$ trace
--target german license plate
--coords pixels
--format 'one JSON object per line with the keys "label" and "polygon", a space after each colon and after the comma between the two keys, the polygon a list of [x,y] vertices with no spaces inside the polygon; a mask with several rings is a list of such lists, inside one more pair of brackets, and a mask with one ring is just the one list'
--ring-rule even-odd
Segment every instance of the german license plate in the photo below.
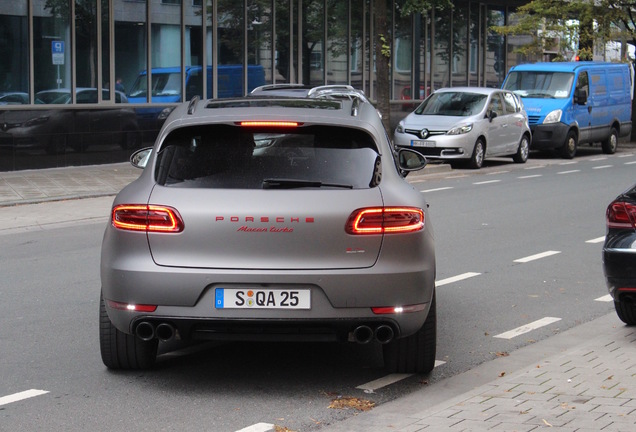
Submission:
{"label": "german license plate", "polygon": [[311,309],[311,292],[307,289],[292,290],[284,289],[238,289],[216,288],[215,293],[215,308],[220,309]]}
{"label": "german license plate", "polygon": [[435,141],[427,140],[412,140],[411,142],[411,146],[414,147],[425,147],[430,148],[435,147]]}

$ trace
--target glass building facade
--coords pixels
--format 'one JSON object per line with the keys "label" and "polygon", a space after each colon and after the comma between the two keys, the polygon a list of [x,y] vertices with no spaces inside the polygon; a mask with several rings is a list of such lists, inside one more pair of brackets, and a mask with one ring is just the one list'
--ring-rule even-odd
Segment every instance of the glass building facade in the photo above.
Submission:
{"label": "glass building facade", "polygon": [[[197,95],[208,98],[226,98],[244,95],[259,85],[276,83],[349,84],[364,91],[372,101],[376,93],[373,46],[373,0],[0,0],[0,171],[124,162],[136,148],[151,145],[172,107]],[[491,27],[514,21],[514,6],[524,2],[453,0],[454,7],[419,15],[402,16],[403,0],[393,0],[387,16],[392,27],[391,116],[394,123],[412,110],[416,101],[438,88],[452,86],[500,86],[510,65],[537,59],[519,58],[514,47],[527,41],[522,38],[506,38],[495,33]]]}

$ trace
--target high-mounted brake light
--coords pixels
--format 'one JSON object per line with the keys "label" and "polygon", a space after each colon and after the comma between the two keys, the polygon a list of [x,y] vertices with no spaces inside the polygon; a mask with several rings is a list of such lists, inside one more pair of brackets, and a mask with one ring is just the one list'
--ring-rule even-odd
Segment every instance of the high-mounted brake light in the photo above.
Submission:
{"label": "high-mounted brake light", "polygon": [[423,229],[425,222],[425,215],[422,209],[410,207],[378,207],[372,208],[358,209],[351,214],[346,224],[345,231],[349,234],[357,235],[360,234],[385,234],[415,232]]}
{"label": "high-mounted brake light", "polygon": [[619,201],[613,201],[608,207],[606,213],[607,228],[632,228],[636,229],[636,205],[630,203]]}
{"label": "high-mounted brake light", "polygon": [[112,215],[112,225],[118,229],[127,230],[149,232],[178,233],[184,230],[184,224],[182,218],[176,209],[167,206],[149,205],[118,205],[113,208]]}
{"label": "high-mounted brake light", "polygon": [[302,125],[302,123],[290,121],[243,121],[238,124],[244,127],[296,127]]}

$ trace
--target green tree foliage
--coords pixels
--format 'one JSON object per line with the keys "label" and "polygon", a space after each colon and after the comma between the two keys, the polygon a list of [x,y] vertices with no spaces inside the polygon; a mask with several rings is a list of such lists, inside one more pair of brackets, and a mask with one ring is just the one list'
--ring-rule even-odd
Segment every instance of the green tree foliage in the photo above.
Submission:
{"label": "green tree foliage", "polygon": [[532,35],[532,42],[518,48],[518,52],[530,58],[541,58],[545,51],[557,51],[556,61],[569,60],[577,54],[581,60],[592,60],[594,42],[602,44],[611,39],[612,31],[620,20],[619,18],[625,11],[620,8],[614,8],[616,1],[606,0],[533,0],[516,9],[516,20],[511,25],[494,27],[493,30],[503,35]]}

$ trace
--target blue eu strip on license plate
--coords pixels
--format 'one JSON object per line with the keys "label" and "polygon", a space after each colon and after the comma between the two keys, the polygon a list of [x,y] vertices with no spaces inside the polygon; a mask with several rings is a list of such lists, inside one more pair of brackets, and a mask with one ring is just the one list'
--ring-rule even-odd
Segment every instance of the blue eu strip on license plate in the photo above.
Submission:
{"label": "blue eu strip on license plate", "polygon": [[215,307],[219,309],[224,307],[224,289],[222,288],[217,288],[215,294]]}

